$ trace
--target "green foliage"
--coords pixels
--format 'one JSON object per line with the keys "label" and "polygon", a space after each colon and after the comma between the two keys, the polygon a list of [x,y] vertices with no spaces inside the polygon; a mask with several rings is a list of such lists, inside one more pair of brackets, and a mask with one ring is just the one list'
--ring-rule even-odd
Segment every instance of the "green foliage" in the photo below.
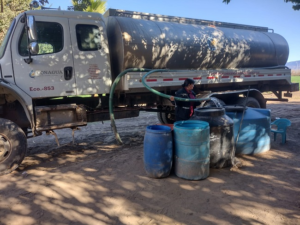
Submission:
{"label": "green foliage", "polygon": [[[292,8],[295,10],[300,10],[300,0],[283,0],[287,3],[290,2],[294,4]],[[231,0],[223,0],[223,3],[227,3],[226,4],[230,3]]]}
{"label": "green foliage", "polygon": [[292,82],[295,83],[299,83],[299,89],[300,87],[300,76],[292,76],[291,79]]}
{"label": "green foliage", "polygon": [[[30,9],[29,7],[30,3],[33,0],[0,0],[0,26],[0,44],[1,44],[6,33],[8,28],[9,28],[10,24],[14,17],[15,17],[19,14]],[[43,5],[48,4],[48,0],[39,0],[39,3]],[[3,7],[3,11],[2,13],[2,9]]]}
{"label": "green foliage", "polygon": [[91,4],[90,0],[72,0],[73,8],[74,11],[85,11],[83,10],[87,9],[87,7],[91,5]]}
{"label": "green foliage", "polygon": [[294,4],[293,7],[294,10],[300,10],[300,0],[286,0],[284,1],[288,3],[289,2],[290,2]]}
{"label": "green foliage", "polygon": [[38,43],[39,49],[38,55],[39,54],[44,54],[53,53],[54,51],[53,46],[51,44],[43,43]]}
{"label": "green foliage", "polygon": [[3,12],[0,12],[0,43],[2,43],[4,37],[9,27],[11,22],[15,16],[24,11],[29,9],[29,4],[30,0],[0,0],[1,2],[1,7],[3,4]]}
{"label": "green foliage", "polygon": [[93,12],[104,13],[104,12],[106,8],[106,0],[72,0],[72,2],[73,6],[69,6],[68,9],[68,10],[81,11]]}
{"label": "green foliage", "polygon": [[90,0],[90,5],[83,11],[89,12],[93,12],[104,13],[106,9],[106,0]]}

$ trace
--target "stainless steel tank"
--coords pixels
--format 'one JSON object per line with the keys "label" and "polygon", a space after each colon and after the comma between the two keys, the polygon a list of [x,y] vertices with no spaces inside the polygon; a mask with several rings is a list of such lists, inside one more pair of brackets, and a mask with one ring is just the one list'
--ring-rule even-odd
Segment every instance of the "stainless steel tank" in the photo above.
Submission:
{"label": "stainless steel tank", "polygon": [[127,68],[137,67],[142,68],[194,69],[210,69],[233,68],[270,67],[272,66],[285,65],[288,59],[289,49],[287,41],[278,34],[268,32],[268,28],[264,29],[252,30],[245,25],[245,29],[241,26],[221,27],[223,26],[208,26],[204,25],[161,21],[157,16],[156,20],[142,19],[138,19],[122,14],[122,16],[107,16],[107,30],[112,66],[113,77],[117,76],[120,72]]}

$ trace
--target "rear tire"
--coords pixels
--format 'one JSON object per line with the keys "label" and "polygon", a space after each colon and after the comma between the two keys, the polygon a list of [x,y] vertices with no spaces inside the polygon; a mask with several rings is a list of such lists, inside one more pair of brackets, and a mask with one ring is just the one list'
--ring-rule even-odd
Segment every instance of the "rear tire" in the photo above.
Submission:
{"label": "rear tire", "polygon": [[[261,108],[259,103],[256,99],[252,97],[248,97],[248,99],[246,105],[246,106],[254,108]],[[246,101],[246,98],[239,98],[236,103],[236,105],[239,105],[244,106]]]}
{"label": "rear tire", "polygon": [[175,119],[172,119],[173,117],[172,113],[170,112],[166,113],[162,113],[162,119],[164,122],[164,124],[173,124],[175,121]]}
{"label": "rear tire", "polygon": [[164,122],[162,118],[162,112],[157,112],[157,117],[160,123],[163,124],[164,124]]}
{"label": "rear tire", "polygon": [[[175,119],[174,114],[173,116],[171,112],[157,112],[157,116],[160,123],[163,124],[173,124],[175,121]],[[174,119],[172,119],[173,117]]]}
{"label": "rear tire", "polygon": [[25,135],[22,129],[12,121],[6,119],[0,118],[0,175],[6,174],[11,172],[17,168],[18,168],[20,164],[23,160],[25,156],[27,148],[27,140]]}

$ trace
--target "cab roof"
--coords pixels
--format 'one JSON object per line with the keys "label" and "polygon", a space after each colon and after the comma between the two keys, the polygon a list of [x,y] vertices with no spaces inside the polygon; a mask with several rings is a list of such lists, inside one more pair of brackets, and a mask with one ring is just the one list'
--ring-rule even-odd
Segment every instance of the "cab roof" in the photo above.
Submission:
{"label": "cab roof", "polygon": [[[40,16],[53,17],[72,18],[80,19],[95,20],[104,20],[104,18],[101,13],[96,13],[77,11],[58,10],[30,10],[30,11],[23,12],[27,14],[27,15]],[[20,16],[23,15],[22,13]]]}

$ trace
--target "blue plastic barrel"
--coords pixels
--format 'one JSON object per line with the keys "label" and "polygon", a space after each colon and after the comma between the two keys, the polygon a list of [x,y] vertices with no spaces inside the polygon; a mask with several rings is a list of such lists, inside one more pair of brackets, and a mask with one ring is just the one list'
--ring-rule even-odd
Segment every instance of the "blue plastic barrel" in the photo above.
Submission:
{"label": "blue plastic barrel", "polygon": [[190,180],[199,180],[204,179],[209,176],[210,158],[210,151],[209,153],[210,145],[210,134],[209,123],[202,121],[190,120],[188,121],[179,121],[174,124],[174,142],[175,146],[174,159],[174,172],[178,177]]}
{"label": "blue plastic barrel", "polygon": [[[266,109],[260,109],[247,107],[243,119],[238,141],[236,144],[236,154],[253,154],[262,153],[268,151],[270,148],[271,139],[270,138],[270,127],[271,121],[270,114],[270,110]],[[242,110],[235,110],[233,106],[233,108],[226,108],[226,115],[230,117],[234,122],[234,140],[236,141],[237,136],[239,129],[242,117]]]}
{"label": "blue plastic barrel", "polygon": [[172,167],[173,149],[173,143],[171,129],[170,127],[161,125],[150,125],[152,126],[147,126],[144,138],[144,167],[146,172],[149,177],[156,178],[160,178],[167,177],[170,173]]}

